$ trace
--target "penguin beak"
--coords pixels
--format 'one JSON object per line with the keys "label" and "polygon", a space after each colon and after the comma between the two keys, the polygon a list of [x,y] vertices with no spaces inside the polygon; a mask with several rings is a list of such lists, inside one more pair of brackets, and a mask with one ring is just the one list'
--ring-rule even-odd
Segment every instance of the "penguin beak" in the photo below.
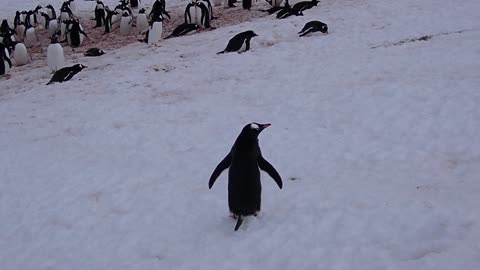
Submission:
{"label": "penguin beak", "polygon": [[261,129],[262,130],[263,130],[268,127],[272,125],[269,123],[266,124],[260,125]]}

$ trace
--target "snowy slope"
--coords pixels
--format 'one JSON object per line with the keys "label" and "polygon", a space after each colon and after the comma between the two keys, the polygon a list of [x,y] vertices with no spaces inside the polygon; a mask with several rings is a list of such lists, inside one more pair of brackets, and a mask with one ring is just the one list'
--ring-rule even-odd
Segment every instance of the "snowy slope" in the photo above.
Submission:
{"label": "snowy slope", "polygon": [[[47,67],[12,72],[12,78],[0,80],[0,267],[7,270],[70,269],[373,269],[477,269],[480,265],[480,219],[478,210],[480,186],[480,90],[480,18],[478,1],[387,1],[356,1],[338,0],[326,2],[298,17],[281,20],[268,17],[186,37],[165,40],[160,47],[150,48],[138,43],[108,53],[100,58],[88,59],[78,54],[69,61],[89,66],[67,83],[45,86],[50,77]],[[222,174],[211,191],[207,185],[211,172],[228,151],[243,126],[250,121],[273,123],[259,138],[263,154],[278,170],[284,181],[284,190],[279,190],[267,174],[263,174],[262,215],[247,219],[238,232],[233,232],[234,222],[227,213],[227,173]],[[252,40],[252,51],[242,54],[216,55],[234,34],[250,28],[260,35]],[[298,38],[296,34],[308,20],[326,21],[330,34]],[[427,40],[411,41],[427,35],[433,36]]]}

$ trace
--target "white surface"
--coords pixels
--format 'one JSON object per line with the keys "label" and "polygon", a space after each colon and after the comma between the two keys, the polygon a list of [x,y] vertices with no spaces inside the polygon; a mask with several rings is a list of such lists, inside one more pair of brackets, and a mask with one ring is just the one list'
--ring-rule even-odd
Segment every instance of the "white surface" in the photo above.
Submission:
{"label": "white surface", "polygon": [[[480,2],[476,0],[456,1],[358,1],[336,0],[304,12],[306,16],[277,20],[273,16],[207,32],[162,41],[160,47],[151,47],[139,42],[95,58],[73,58],[88,67],[68,82],[45,86],[51,75],[46,67],[11,72],[10,80],[0,80],[0,262],[2,269],[14,270],[201,269],[418,269],[425,270],[480,269],[480,219],[479,215],[480,173],[480,50]],[[247,218],[238,232],[233,232],[234,220],[227,215],[227,173],[222,174],[211,191],[206,184],[217,163],[226,155],[243,126],[253,121],[273,124],[258,137],[263,155],[279,172],[285,182],[282,190],[263,172],[262,214],[257,218]],[[257,33],[249,52],[216,55],[235,34],[251,29]],[[297,32],[311,19],[328,23],[330,33],[298,38]],[[400,41],[434,34],[430,40],[391,45]],[[77,1],[78,9],[89,2]]]}

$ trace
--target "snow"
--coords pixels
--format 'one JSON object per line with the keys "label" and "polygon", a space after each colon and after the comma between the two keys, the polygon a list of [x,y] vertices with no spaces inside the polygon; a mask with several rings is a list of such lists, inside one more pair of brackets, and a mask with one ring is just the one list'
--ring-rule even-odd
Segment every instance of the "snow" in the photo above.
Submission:
{"label": "snow", "polygon": [[[460,1],[361,1],[338,0],[321,2],[319,6],[304,12],[305,16],[277,20],[273,15],[179,38],[163,40],[155,47],[134,43],[96,58],[87,58],[78,53],[68,56],[67,64],[79,63],[89,66],[68,82],[45,86],[52,76],[46,66],[14,67],[7,78],[0,80],[0,268],[9,270],[78,269],[400,269],[478,269],[480,265],[480,219],[479,214],[480,138],[480,49],[480,2],[472,0]],[[259,216],[247,218],[238,232],[233,232],[235,221],[229,216],[227,202],[227,172],[221,175],[212,189],[208,189],[208,180],[214,168],[228,152],[242,127],[252,122],[273,124],[258,136],[263,155],[279,172],[285,184],[281,191],[266,173],[262,173],[262,211]],[[259,36],[253,38],[250,52],[216,55],[234,34],[253,29]],[[311,19],[328,23],[329,35],[318,33],[300,39],[296,33]],[[3,1],[0,15],[12,19],[15,9],[23,9],[26,1]],[[77,1],[77,12],[93,10],[94,2]],[[185,1],[171,2],[170,7],[187,5]],[[31,6],[49,1],[35,1]]]}

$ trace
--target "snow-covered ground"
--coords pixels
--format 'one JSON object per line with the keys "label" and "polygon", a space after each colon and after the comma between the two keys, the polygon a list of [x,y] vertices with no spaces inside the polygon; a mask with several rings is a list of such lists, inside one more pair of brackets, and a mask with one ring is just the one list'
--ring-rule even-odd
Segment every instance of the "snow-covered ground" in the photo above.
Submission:
{"label": "snow-covered ground", "polygon": [[[12,71],[9,79],[0,79],[0,269],[15,270],[68,269],[72,270],[145,269],[443,269],[480,269],[480,12],[480,2],[476,0],[372,1],[332,0],[304,12],[305,16],[278,20],[271,16],[185,37],[166,40],[159,47],[149,48],[145,44],[135,43],[97,58],[85,58],[78,54],[67,60],[71,63],[81,63],[89,66],[67,83],[45,86],[51,75],[46,67]],[[233,232],[234,222],[227,212],[227,173],[222,174],[211,191],[207,185],[211,172],[228,151],[243,126],[252,121],[273,123],[259,138],[263,154],[278,170],[284,181],[284,190],[279,190],[267,174],[262,173],[263,191],[261,216],[247,218],[238,232]],[[260,34],[252,40],[252,51],[242,54],[216,55],[236,33],[251,29]],[[328,23],[330,33],[298,38],[297,33],[309,19]],[[13,12],[28,1],[2,1],[12,10],[1,9],[1,15]],[[87,9],[93,3],[76,0],[80,9]],[[28,8],[48,1],[32,1]]]}

